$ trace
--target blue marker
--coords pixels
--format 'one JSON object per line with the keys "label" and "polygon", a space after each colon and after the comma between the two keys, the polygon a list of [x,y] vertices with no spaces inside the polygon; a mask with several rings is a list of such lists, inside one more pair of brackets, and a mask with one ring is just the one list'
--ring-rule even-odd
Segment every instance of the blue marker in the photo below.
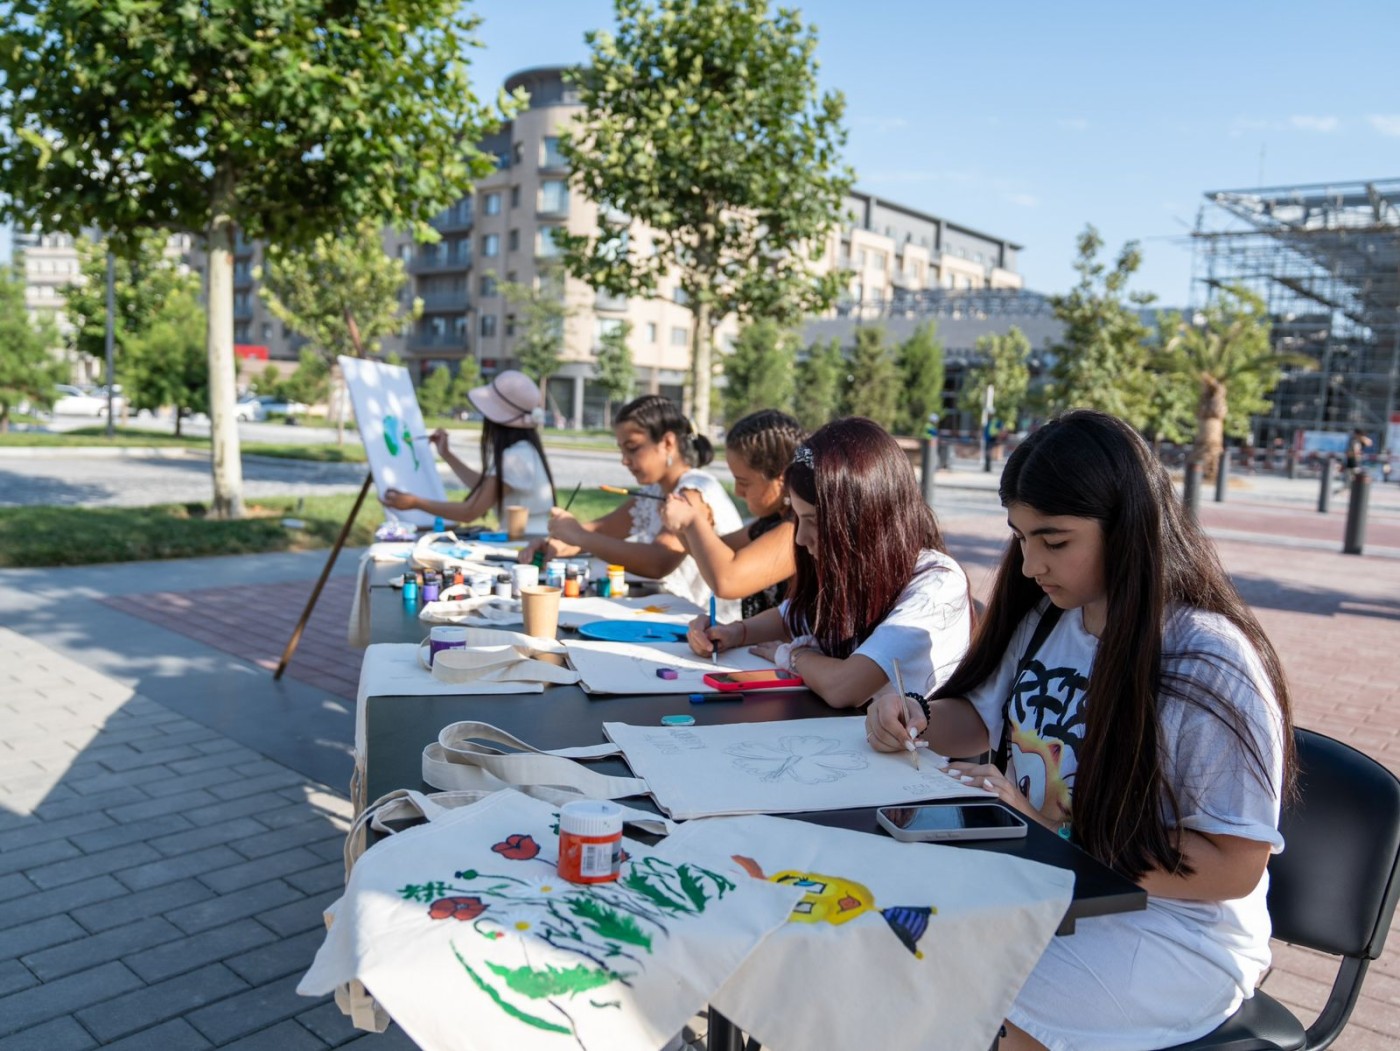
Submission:
{"label": "blue marker", "polygon": [[696,705],[710,703],[742,703],[744,699],[743,694],[736,691],[709,695],[703,694],[689,694],[689,704]]}
{"label": "blue marker", "polygon": [[[709,603],[709,618],[711,627],[716,626],[717,614],[717,608],[716,597],[712,591]],[[717,664],[717,656],[718,648],[717,643],[712,637],[712,651],[711,655],[712,665]]]}

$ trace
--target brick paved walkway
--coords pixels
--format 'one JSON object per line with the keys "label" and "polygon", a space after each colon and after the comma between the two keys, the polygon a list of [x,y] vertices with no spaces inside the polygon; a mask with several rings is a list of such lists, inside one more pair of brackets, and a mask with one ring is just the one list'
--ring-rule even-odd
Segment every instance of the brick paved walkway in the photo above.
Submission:
{"label": "brick paved walkway", "polygon": [[[286,712],[288,733],[349,743],[342,699],[352,699],[360,655],[343,641],[353,578],[332,577],[288,672],[301,694],[279,693],[269,678],[320,566],[310,559],[293,571],[252,559],[145,567],[96,600],[117,651],[150,634],[152,653],[179,635],[196,643],[174,668],[150,664],[162,676],[202,670],[204,651],[251,672],[238,679],[242,714],[224,699],[168,705],[70,658],[97,637],[77,630],[66,647],[48,635],[72,613],[31,599],[15,604],[0,634],[0,995],[0,1048],[245,1048],[409,1047],[402,1034],[361,1035],[349,1028],[331,1002],[296,999],[291,991],[320,941],[320,911],[340,888],[339,846],[349,808],[341,794],[247,746],[246,723]],[[1221,556],[1279,648],[1294,688],[1298,722],[1356,745],[1400,773],[1400,560],[1396,516],[1380,513],[1366,558],[1340,555],[1340,515],[1238,502],[1203,506],[1202,520],[1218,533]],[[1336,1046],[1354,1051],[1394,1047],[1400,1034],[1400,940],[1392,940],[1390,952],[1373,966],[1351,1025]],[[1266,988],[1309,1018],[1323,1000],[1332,965],[1316,955],[1278,946]],[[1002,515],[990,510],[944,518],[951,549],[968,567],[981,594],[1006,536]],[[317,697],[336,697],[341,721],[311,724],[305,711]],[[96,571],[56,571],[42,575],[57,597],[69,580],[91,581]],[[155,693],[162,680],[139,662],[130,676]]]}

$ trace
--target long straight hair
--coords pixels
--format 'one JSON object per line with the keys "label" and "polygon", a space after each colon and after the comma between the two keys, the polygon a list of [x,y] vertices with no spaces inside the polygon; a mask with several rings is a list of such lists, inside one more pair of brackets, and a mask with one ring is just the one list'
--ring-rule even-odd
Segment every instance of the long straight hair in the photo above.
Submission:
{"label": "long straight hair", "polygon": [[497,483],[497,495],[496,508],[498,521],[504,523],[505,482],[502,471],[503,454],[510,446],[523,441],[533,446],[538,453],[550,483],[552,503],[557,503],[554,481],[537,429],[533,427],[510,427],[484,418],[480,442],[481,448],[481,460],[483,465],[492,464]]}
{"label": "long straight hair", "polygon": [[[1295,766],[1290,696],[1280,661],[1263,630],[1220,564],[1215,548],[1177,498],[1168,475],[1139,434],[1121,420],[1100,412],[1077,410],[1063,414],[1037,430],[1012,453],[1003,470],[999,494],[1002,505],[1022,504],[1042,515],[1095,519],[1102,529],[1107,616],[1084,696],[1085,736],[1079,753],[1073,800],[1072,838],[1094,856],[1135,880],[1151,869],[1191,874],[1169,825],[1179,822],[1179,805],[1163,774],[1159,715],[1163,698],[1172,697],[1204,709],[1227,725],[1240,743],[1252,776],[1269,785],[1266,757],[1227,698],[1179,669],[1205,654],[1163,651],[1163,626],[1173,606],[1185,606],[1221,615],[1237,627],[1256,651],[1282,714],[1285,795],[1290,791]],[[962,696],[994,675],[1018,625],[1044,598],[1042,590],[1023,574],[1021,546],[1012,538],[1003,555],[989,604],[963,662],[934,696]],[[1247,670],[1236,666],[1230,670],[1242,678]]]}
{"label": "long straight hair", "polygon": [[826,655],[847,658],[892,611],[899,596],[914,577],[919,554],[928,548],[947,553],[934,514],[924,501],[908,457],[889,434],[871,419],[850,416],[821,426],[802,444],[784,476],[788,491],[816,508],[818,540],[816,556],[796,545],[796,576],[784,623],[793,635],[814,634]]}

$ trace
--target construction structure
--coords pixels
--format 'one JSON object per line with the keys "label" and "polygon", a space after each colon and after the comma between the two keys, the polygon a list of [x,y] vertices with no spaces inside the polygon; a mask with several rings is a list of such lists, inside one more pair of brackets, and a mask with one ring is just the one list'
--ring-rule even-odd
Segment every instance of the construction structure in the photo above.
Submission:
{"label": "construction structure", "polygon": [[1400,371],[1400,178],[1210,192],[1193,235],[1193,294],[1203,288],[1207,302],[1222,288],[1242,285],[1261,296],[1269,308],[1276,350],[1306,355],[1317,364],[1312,370],[1290,369],[1273,396],[1272,414],[1256,419],[1255,442],[1292,441],[1296,432],[1365,430],[1379,447],[1392,445],[1390,423],[1395,419]]}

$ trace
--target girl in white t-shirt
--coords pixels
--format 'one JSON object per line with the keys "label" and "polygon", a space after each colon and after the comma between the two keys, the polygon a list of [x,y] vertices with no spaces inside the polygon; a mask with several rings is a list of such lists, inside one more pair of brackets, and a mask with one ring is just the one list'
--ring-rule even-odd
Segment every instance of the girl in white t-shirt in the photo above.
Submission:
{"label": "girl in white t-shirt", "polygon": [[530,512],[526,532],[543,533],[547,527],[549,512],[555,501],[553,480],[538,433],[542,402],[539,387],[523,373],[507,369],[486,385],[467,392],[469,401],[483,414],[481,441],[482,471],[471,468],[451,451],[447,432],[439,428],[428,438],[470,492],[464,501],[436,501],[391,488],[384,494],[383,503],[398,510],[421,510],[450,522],[472,522],[494,509],[499,523],[505,527],[504,507],[520,504]]}
{"label": "girl in white t-shirt", "polygon": [[741,646],[800,675],[807,686],[834,707],[857,707],[897,677],[907,689],[928,692],[944,680],[960,660],[969,642],[971,612],[968,578],[946,553],[936,519],[924,501],[908,458],[891,436],[872,420],[853,417],[827,423],[799,445],[784,477],[796,523],[794,584],[780,606],[736,623],[693,623],[687,638],[698,655]]}
{"label": "girl in white t-shirt", "polygon": [[872,746],[890,752],[923,744],[952,757],[993,751],[997,764],[954,762],[947,769],[1067,838],[1148,891],[1147,910],[1080,920],[1073,936],[1053,939],[1010,1010],[1000,1050],[1146,1051],[1192,1041],[1212,1031],[1249,996],[1269,962],[1266,864],[1281,847],[1278,813],[1294,771],[1289,693],[1277,655],[1145,442],[1125,422],[1083,409],[1065,414],[1036,431],[1010,455],[999,489],[1012,533],[984,619],[963,664],[929,699],[882,692],[866,715]]}
{"label": "girl in white t-shirt", "polygon": [[[614,417],[614,432],[623,462],[639,484],[636,494],[612,512],[591,522],[582,522],[562,509],[554,508],[548,527],[549,540],[532,543],[519,555],[522,562],[530,561],[542,546],[546,558],[565,557],[586,552],[609,563],[624,565],[631,574],[656,579],[662,590],[705,606],[712,594],[678,536],[664,526],[660,509],[669,495],[677,493],[713,520],[715,529],[723,535],[741,528],[742,522],[733,501],[716,478],[701,469],[713,459],[713,446],[668,398],[647,394],[624,405]],[[737,616],[738,602],[719,600],[719,615]]]}

